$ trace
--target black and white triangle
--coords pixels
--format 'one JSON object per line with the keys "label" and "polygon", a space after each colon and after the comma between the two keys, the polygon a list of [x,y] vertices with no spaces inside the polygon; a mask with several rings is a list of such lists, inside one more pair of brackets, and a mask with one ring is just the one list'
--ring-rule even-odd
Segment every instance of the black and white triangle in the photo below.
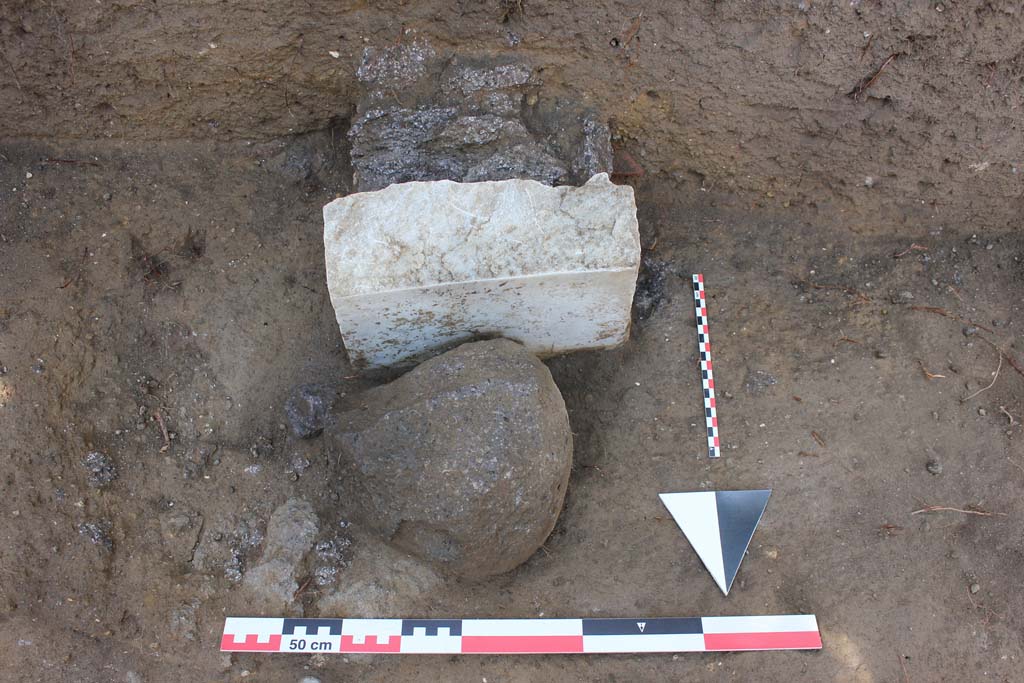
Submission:
{"label": "black and white triangle", "polygon": [[661,499],[724,594],[728,594],[753,534],[765,509],[771,490],[742,490],[738,491],[709,491],[659,494]]}

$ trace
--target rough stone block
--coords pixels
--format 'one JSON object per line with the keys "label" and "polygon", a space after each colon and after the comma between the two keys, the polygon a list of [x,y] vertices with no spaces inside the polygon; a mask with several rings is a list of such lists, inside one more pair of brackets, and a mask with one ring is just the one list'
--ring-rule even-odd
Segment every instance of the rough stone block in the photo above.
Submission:
{"label": "rough stone block", "polygon": [[351,361],[358,367],[371,368],[418,362],[470,338],[501,336],[516,340],[540,356],[575,350],[609,348],[626,341],[640,257],[640,246],[633,189],[612,184],[606,174],[598,174],[581,187],[550,187],[528,179],[463,184],[449,181],[411,182],[337,199],[324,207],[326,266],[329,291]]}
{"label": "rough stone block", "polygon": [[548,537],[562,508],[572,462],[572,434],[564,401],[547,367],[520,345],[504,338],[466,344],[423,363],[389,384],[372,389],[360,396],[359,407],[341,414],[324,431],[328,452],[339,453],[340,479],[357,484],[350,497],[363,522],[395,546],[450,572],[473,578],[506,572],[528,559]]}

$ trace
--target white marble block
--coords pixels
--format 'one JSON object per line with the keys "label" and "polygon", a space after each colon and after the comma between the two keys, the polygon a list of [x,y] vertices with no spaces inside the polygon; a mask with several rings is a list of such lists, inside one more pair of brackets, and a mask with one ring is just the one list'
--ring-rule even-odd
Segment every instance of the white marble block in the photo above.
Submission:
{"label": "white marble block", "polygon": [[376,368],[418,362],[460,342],[477,337],[503,336],[518,341],[540,356],[581,349],[611,348],[627,340],[640,255],[638,225],[632,187],[613,185],[602,172],[580,187],[552,187],[530,180],[461,183],[449,181],[409,182],[337,199],[324,207],[326,267],[329,292],[350,359],[357,368]]}

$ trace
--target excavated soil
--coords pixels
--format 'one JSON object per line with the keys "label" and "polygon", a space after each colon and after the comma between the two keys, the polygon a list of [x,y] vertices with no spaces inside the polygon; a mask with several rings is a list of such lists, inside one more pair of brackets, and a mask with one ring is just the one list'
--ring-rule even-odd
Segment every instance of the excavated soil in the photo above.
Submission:
{"label": "excavated soil", "polygon": [[[522,2],[322,3],[23,3],[0,7],[0,393],[0,680],[23,681],[320,681],[749,680],[880,681],[1019,680],[1022,656],[1024,433],[1024,235],[1019,224],[1024,21],[1015,3],[558,3]],[[321,448],[289,436],[283,406],[291,387],[304,382],[335,382],[349,399],[380,381],[351,371],[326,293],[320,207],[352,188],[346,129],[357,97],[354,72],[362,49],[414,37],[454,51],[518,54],[542,70],[546,88],[585,100],[610,118],[624,181],[635,186],[645,258],[630,341],[614,351],[572,354],[547,361],[566,401],[576,439],[567,504],[549,541],[525,565],[493,580],[444,582],[428,591],[364,536]],[[239,578],[256,561],[270,512],[290,498],[308,499],[337,544],[338,585],[349,571],[378,571],[400,616],[666,616],[814,612],[822,629],[822,651],[630,656],[373,656],[221,654],[218,649],[224,616],[252,611]],[[722,596],[656,497],[664,491],[767,487],[775,489],[730,596]],[[721,461],[706,459],[689,274],[706,274],[723,449]],[[297,601],[306,615],[322,616],[332,586],[306,585]]]}

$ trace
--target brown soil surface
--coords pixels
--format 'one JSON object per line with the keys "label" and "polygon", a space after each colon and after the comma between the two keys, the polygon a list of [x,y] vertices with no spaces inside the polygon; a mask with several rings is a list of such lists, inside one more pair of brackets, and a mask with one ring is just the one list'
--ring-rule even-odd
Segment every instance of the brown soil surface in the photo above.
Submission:
{"label": "brown soil surface", "polygon": [[[525,3],[506,23],[496,2],[350,3],[23,3],[0,7],[0,435],[0,681],[344,680],[816,680],[862,681],[1019,680],[1022,657],[1024,422],[1024,234],[1020,229],[1022,16],[1012,3],[891,5],[886,3],[658,3],[644,8],[626,3]],[[520,52],[545,69],[546,84],[588,97],[612,119],[619,141],[647,172],[634,180],[647,265],[632,339],[615,351],[576,354],[547,361],[567,403],[575,436],[575,462],[565,509],[545,549],[512,573],[481,582],[451,581],[429,594],[395,592],[407,616],[656,616],[814,612],[823,631],[821,652],[619,656],[457,657],[228,656],[217,652],[224,615],[248,613],[245,593],[228,577],[232,549],[290,496],[310,500],[324,525],[353,518],[318,445],[288,438],[282,405],[291,387],[301,382],[333,380],[351,397],[372,384],[349,369],[324,283],[321,206],[351,186],[345,126],[355,99],[353,70],[364,45],[393,42],[413,33],[452,49]],[[723,598],[656,497],[664,491],[763,487],[775,490],[730,597]],[[689,276],[706,274],[724,456],[715,463],[705,457]],[[108,455],[119,476],[104,488],[91,487],[82,459],[91,450]],[[900,53],[858,99],[846,96],[893,53]],[[929,505],[1003,514],[912,513]],[[307,590],[302,599],[308,615],[318,615],[318,591]]]}

